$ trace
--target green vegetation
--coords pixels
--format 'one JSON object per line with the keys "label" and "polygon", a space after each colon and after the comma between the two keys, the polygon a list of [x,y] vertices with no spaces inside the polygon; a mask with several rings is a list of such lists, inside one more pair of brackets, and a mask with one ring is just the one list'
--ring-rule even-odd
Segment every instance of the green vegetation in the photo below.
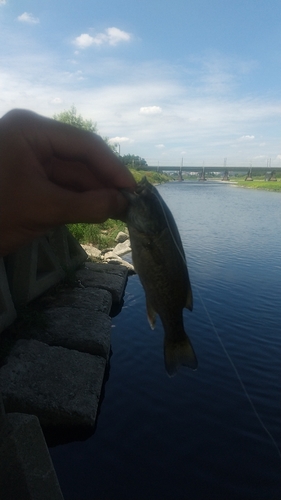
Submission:
{"label": "green vegetation", "polygon": [[131,168],[130,169],[130,170],[136,181],[137,182],[138,182],[145,176],[150,183],[155,184],[159,184],[171,181],[171,177],[165,174],[143,170],[135,170]]}
{"label": "green vegetation", "polygon": [[245,181],[245,177],[235,177],[234,179],[230,179],[235,181],[239,187],[243,187],[253,189],[259,189],[278,192],[281,192],[281,177],[279,172],[276,177],[277,177],[277,181],[265,181],[264,176],[253,176],[253,181]]}
{"label": "green vegetation", "polygon": [[68,228],[75,238],[81,243],[87,243],[92,244],[101,250],[107,248],[116,246],[115,239],[119,231],[125,231],[127,225],[121,221],[112,219],[109,219],[103,223],[97,224],[81,223],[73,224],[69,224]]}
{"label": "green vegetation", "polygon": [[122,162],[129,168],[131,168],[135,170],[139,170],[144,169],[147,165],[147,164],[146,160],[140,157],[135,155],[127,154],[128,155],[123,155],[121,158]]}
{"label": "green vegetation", "polygon": [[72,106],[71,106],[70,110],[66,110],[58,114],[53,115],[53,118],[56,120],[73,126],[93,133],[97,133],[97,124],[92,121],[93,120],[88,120],[84,119],[81,115],[77,115],[77,111],[74,105]]}
{"label": "green vegetation", "polygon": [[[98,134],[97,123],[90,120],[84,119],[81,115],[77,115],[76,107],[73,104],[69,110],[65,110],[58,114],[53,115],[53,119],[73,126],[90,132]],[[117,149],[117,144],[113,144],[109,143],[108,137],[103,137],[103,139],[112,150],[116,153]]]}

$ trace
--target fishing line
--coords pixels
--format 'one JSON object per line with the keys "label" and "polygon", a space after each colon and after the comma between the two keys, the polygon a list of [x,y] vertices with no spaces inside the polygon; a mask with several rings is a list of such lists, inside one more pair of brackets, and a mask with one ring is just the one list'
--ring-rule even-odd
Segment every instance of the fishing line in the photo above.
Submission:
{"label": "fishing line", "polygon": [[[198,287],[196,286],[200,300],[206,313],[211,325],[222,348],[229,362],[233,369],[243,391],[257,419],[263,429],[270,439],[272,443],[276,449],[278,454],[281,460],[281,452],[275,439],[266,426],[263,422],[256,409],[246,388],[241,378],[237,369],[232,360],[221,339],[219,334],[205,305]],[[168,220],[165,212],[161,197],[157,194],[153,193],[159,202],[162,210],[169,230],[172,238],[177,249],[186,267],[187,266],[185,258],[175,239]]]}
{"label": "fishing line", "polygon": [[217,330],[207,309],[204,303],[198,287],[196,286],[198,294],[204,309],[207,315],[211,325],[222,348],[226,356],[234,371],[244,393],[253,411],[261,426],[264,430],[272,442],[277,451],[281,460],[281,452],[275,439],[266,426],[263,422],[256,409],[246,388],[239,374],[237,369],[232,360],[223,343]]}

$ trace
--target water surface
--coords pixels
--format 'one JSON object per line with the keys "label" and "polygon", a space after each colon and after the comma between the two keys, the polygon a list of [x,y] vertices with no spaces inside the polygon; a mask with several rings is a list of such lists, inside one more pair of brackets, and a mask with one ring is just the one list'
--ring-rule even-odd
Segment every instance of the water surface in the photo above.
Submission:
{"label": "water surface", "polygon": [[[281,323],[281,271],[280,258],[281,194],[235,188],[228,184],[208,181],[204,183],[169,183],[158,188],[173,213],[179,228],[187,258],[194,297],[194,312],[184,311],[184,322],[199,361],[198,371],[182,368],[176,377],[170,378],[165,373],[163,357],[163,329],[159,320],[154,331],[150,330],[146,317],[144,295],[138,276],[130,277],[127,285],[122,312],[113,319],[110,371],[95,434],[83,442],[75,442],[51,449],[51,454],[66,500],[162,500],[278,500],[281,492],[280,457],[268,431],[280,448]],[[265,428],[258,419],[223,348],[228,353]]]}

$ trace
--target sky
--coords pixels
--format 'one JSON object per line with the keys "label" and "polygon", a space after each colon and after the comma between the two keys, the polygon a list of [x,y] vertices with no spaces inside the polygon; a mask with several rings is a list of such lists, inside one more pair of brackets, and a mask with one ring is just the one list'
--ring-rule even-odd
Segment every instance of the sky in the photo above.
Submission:
{"label": "sky", "polygon": [[97,123],[98,132],[119,145],[121,155],[134,154],[146,159],[149,165],[175,165],[262,166],[281,166],[281,4],[279,0],[124,0],[0,0],[0,117],[13,108],[29,109],[48,117],[75,106],[78,114]]}

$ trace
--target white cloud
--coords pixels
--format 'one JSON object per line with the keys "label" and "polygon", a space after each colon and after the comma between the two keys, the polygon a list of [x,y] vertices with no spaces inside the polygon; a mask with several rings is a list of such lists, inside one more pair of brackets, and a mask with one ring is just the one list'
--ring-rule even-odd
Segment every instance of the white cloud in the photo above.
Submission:
{"label": "white cloud", "polygon": [[61,104],[63,102],[61,98],[57,97],[53,99],[50,101],[50,102],[54,104]]}
{"label": "white cloud", "polygon": [[132,142],[129,138],[124,136],[122,137],[117,136],[112,138],[111,139],[110,137],[109,142],[114,143],[119,143]]}
{"label": "white cloud", "polygon": [[94,38],[87,34],[81,34],[81,35],[76,38],[75,37],[74,43],[76,46],[83,49],[88,47],[92,45],[94,42]]}
{"label": "white cloud", "polygon": [[115,45],[120,42],[123,41],[130,41],[131,37],[131,35],[130,34],[119,29],[114,27],[113,27],[106,29],[106,35],[108,39],[108,43],[111,45]]}
{"label": "white cloud", "polygon": [[0,5],[5,5],[6,4],[6,0],[0,0]]}
{"label": "white cloud", "polygon": [[162,108],[158,106],[149,106],[145,107],[141,107],[139,111],[140,114],[143,115],[152,115],[161,114],[162,112]]}
{"label": "white cloud", "polygon": [[242,141],[250,141],[254,139],[256,137],[253,135],[245,135],[241,137],[237,140]]}
{"label": "white cloud", "polygon": [[39,18],[34,17],[31,13],[24,12],[23,14],[17,17],[17,20],[21,22],[24,22],[30,24],[38,24],[40,22]]}
{"label": "white cloud", "polygon": [[131,36],[130,34],[115,27],[111,27],[106,29],[104,33],[99,33],[95,36],[92,36],[86,33],[82,34],[74,39],[74,43],[78,48],[83,49],[87,48],[93,45],[99,46],[105,44],[112,45],[112,46],[116,45],[120,42],[127,42],[131,40]]}
{"label": "white cloud", "polygon": [[165,147],[165,145],[163,144],[158,144],[154,146],[158,149],[164,149]]}

